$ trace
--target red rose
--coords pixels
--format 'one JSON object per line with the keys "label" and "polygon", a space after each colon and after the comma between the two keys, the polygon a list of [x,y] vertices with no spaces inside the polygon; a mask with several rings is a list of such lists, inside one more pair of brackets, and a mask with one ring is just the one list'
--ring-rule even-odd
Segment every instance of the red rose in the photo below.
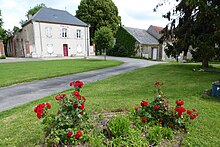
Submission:
{"label": "red rose", "polygon": [[35,107],[34,110],[35,113],[37,113],[37,111],[38,107]]}
{"label": "red rose", "polygon": [[195,108],[191,109],[194,111],[192,112],[196,112],[196,109]]}
{"label": "red rose", "polygon": [[141,103],[141,106],[144,107],[148,105],[148,102],[147,102],[143,100]]}
{"label": "red rose", "polygon": [[135,106],[134,110],[137,111],[139,107],[137,106]]}
{"label": "red rose", "polygon": [[76,91],[72,94],[74,94],[74,96],[77,96],[75,97],[80,96],[80,92]]}
{"label": "red rose", "polygon": [[184,107],[180,107],[180,111],[183,112],[187,111],[186,110]]}
{"label": "red rose", "polygon": [[83,115],[83,112],[80,112],[81,115]]}
{"label": "red rose", "polygon": [[158,118],[158,121],[161,122],[164,120],[162,118]]}
{"label": "red rose", "polygon": [[181,106],[184,105],[184,101],[180,100],[176,100],[176,102],[177,106]]}
{"label": "red rose", "polygon": [[43,103],[38,105],[40,106],[38,107],[44,108],[45,106],[45,104]]}
{"label": "red rose", "polygon": [[182,116],[182,112],[178,112],[178,116]]}
{"label": "red rose", "polygon": [[187,114],[191,115],[192,113],[192,111],[191,110],[187,110]]}
{"label": "red rose", "polygon": [[196,116],[195,115],[191,115],[190,118],[192,120],[196,118]]}
{"label": "red rose", "polygon": [[82,88],[84,84],[84,83],[78,80],[74,82],[72,82],[71,81],[70,86],[74,86],[76,88]]}
{"label": "red rose", "polygon": [[37,113],[37,116],[39,119],[43,116],[41,114]]}
{"label": "red rose", "polygon": [[79,108],[80,110],[84,110],[84,103],[82,103],[82,104]]}
{"label": "red rose", "polygon": [[41,114],[45,111],[40,107],[38,107],[37,110],[37,114]]}
{"label": "red rose", "polygon": [[67,136],[70,137],[71,137],[73,133],[70,131],[68,131]]}
{"label": "red rose", "polygon": [[157,81],[153,84],[158,85],[160,85],[160,83],[161,82]]}
{"label": "red rose", "polygon": [[75,97],[79,100],[81,99],[80,93],[77,91],[76,91],[73,93]]}
{"label": "red rose", "polygon": [[173,129],[174,127],[174,125],[173,124],[169,124],[169,127]]}
{"label": "red rose", "polygon": [[76,139],[80,138],[82,135],[82,133],[79,129],[75,136]]}
{"label": "red rose", "polygon": [[78,104],[74,104],[73,106],[74,108],[78,108]]}
{"label": "red rose", "polygon": [[183,107],[176,107],[178,108],[174,108],[176,109],[174,110],[178,112],[178,116],[181,116],[184,111],[185,113],[186,109]]}
{"label": "red rose", "polygon": [[160,107],[161,106],[154,106],[154,110],[158,110]]}
{"label": "red rose", "polygon": [[142,122],[145,123],[147,122],[146,118],[142,118]]}
{"label": "red rose", "polygon": [[60,94],[56,96],[55,99],[59,101],[60,100],[62,100],[65,96],[66,98],[66,94]]}
{"label": "red rose", "polygon": [[70,82],[70,86],[73,86],[74,82]]}
{"label": "red rose", "polygon": [[199,114],[193,114],[195,115],[191,115],[190,118],[191,120],[195,119],[198,115]]}
{"label": "red rose", "polygon": [[51,107],[50,103],[47,102],[46,105],[47,108],[50,109],[51,109]]}

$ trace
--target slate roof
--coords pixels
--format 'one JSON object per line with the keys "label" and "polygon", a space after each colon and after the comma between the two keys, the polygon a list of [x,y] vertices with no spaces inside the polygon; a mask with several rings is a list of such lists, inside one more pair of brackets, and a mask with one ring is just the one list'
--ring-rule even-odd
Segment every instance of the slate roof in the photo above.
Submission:
{"label": "slate roof", "polygon": [[45,7],[41,8],[30,20],[28,20],[26,24],[31,21],[47,22],[54,23],[66,24],[73,25],[83,26],[87,26],[89,25],[85,23],[68,12],[63,10],[54,9]]}
{"label": "slate roof", "polygon": [[124,27],[126,31],[127,30],[139,43],[149,45],[155,45],[159,44],[158,40],[148,33],[147,30],[141,29],[136,28]]}
{"label": "slate roof", "polygon": [[147,32],[153,36],[157,39],[160,39],[162,37],[162,33],[160,32],[164,29],[162,27],[156,26],[151,25],[148,29]]}

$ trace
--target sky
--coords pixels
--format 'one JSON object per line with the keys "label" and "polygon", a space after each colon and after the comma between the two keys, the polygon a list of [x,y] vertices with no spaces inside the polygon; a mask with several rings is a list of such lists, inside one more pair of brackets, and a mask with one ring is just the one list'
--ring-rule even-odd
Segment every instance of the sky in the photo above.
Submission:
{"label": "sky", "polygon": [[[122,25],[129,27],[144,29],[148,29],[149,25],[154,25],[162,27],[165,27],[168,22],[166,19],[162,18],[162,14],[164,14],[172,8],[174,7],[174,4],[167,3],[165,6],[159,8],[157,12],[153,12],[153,9],[160,0],[113,0],[113,1],[118,8],[119,13],[119,17],[120,15],[122,20]],[[47,7],[48,7],[56,9],[65,10],[72,14],[73,15],[75,15],[76,10],[77,10],[81,0],[0,0],[0,9],[4,24],[3,23],[3,28],[7,30],[9,29],[12,30],[14,26],[17,26],[21,28],[20,23],[18,23],[22,20],[26,20],[27,19],[25,15],[30,8],[32,8],[38,4],[44,3]]]}

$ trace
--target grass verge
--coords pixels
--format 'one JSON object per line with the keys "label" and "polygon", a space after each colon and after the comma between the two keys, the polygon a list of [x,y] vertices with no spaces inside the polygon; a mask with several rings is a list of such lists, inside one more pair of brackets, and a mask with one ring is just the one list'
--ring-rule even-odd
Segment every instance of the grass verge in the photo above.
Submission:
{"label": "grass verge", "polygon": [[99,69],[115,66],[122,64],[122,62],[121,61],[117,61],[91,60],[85,60],[82,59],[78,60],[63,60],[43,61],[24,62],[4,63],[0,63],[0,71],[1,69],[0,76],[0,87],[6,86],[18,83],[26,82],[43,79],[72,74],[84,72]]}
{"label": "grass verge", "polygon": [[[86,106],[88,113],[131,110],[135,105],[139,105],[140,100],[147,98],[150,100],[153,98],[153,83],[156,81],[160,81],[164,82],[165,86],[164,90],[165,94],[174,105],[176,99],[181,99],[185,101],[185,105],[187,108],[191,108],[195,107],[199,112],[199,116],[189,128],[189,133],[183,141],[181,145],[190,146],[215,146],[220,143],[218,134],[220,134],[220,124],[219,120],[220,116],[220,98],[206,97],[202,96],[205,89],[210,89],[212,82],[218,79],[220,75],[219,73],[197,72],[192,72],[192,68],[200,68],[196,65],[178,64],[165,64],[161,65],[158,65],[145,68],[119,75],[93,83],[88,84],[82,89],[82,93],[87,99]],[[0,146],[35,146],[39,145],[44,134],[41,126],[33,111],[34,106],[42,102],[51,102],[52,106],[52,111],[56,112],[57,106],[53,95],[24,105],[10,110],[6,111],[0,113],[0,131],[1,129],[0,138]],[[69,90],[64,93],[70,92]]]}

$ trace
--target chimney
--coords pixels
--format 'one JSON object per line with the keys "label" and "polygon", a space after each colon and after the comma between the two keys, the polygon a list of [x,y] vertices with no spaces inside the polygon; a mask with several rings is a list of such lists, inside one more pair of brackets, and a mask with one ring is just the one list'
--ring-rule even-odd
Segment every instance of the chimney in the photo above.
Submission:
{"label": "chimney", "polygon": [[29,14],[27,16],[29,21],[32,17],[32,16],[33,15]]}

